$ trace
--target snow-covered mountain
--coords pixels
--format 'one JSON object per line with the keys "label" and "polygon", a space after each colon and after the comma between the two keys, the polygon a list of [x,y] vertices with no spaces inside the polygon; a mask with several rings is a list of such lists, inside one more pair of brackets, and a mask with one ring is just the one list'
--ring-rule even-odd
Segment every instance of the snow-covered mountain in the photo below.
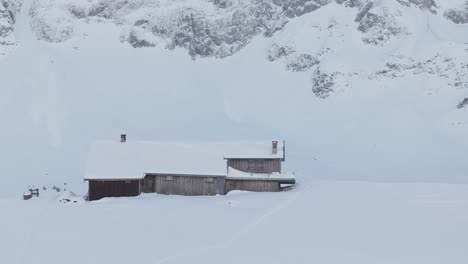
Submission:
{"label": "snow-covered mountain", "polygon": [[2,0],[0,7],[0,107],[1,135],[5,140],[0,157],[7,162],[0,167],[5,174],[31,181],[62,178],[77,179],[81,176],[89,143],[96,139],[115,137],[122,131],[128,132],[130,138],[193,138],[198,139],[283,137],[289,142],[289,164],[291,168],[319,177],[401,180],[465,181],[468,140],[468,4],[466,0],[142,0]]}

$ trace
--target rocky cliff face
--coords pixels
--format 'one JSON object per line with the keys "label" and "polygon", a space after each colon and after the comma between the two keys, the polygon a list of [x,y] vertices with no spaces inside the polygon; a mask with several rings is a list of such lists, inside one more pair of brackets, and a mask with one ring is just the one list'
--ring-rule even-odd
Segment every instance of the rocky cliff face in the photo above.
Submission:
{"label": "rocky cliff face", "polygon": [[[61,21],[71,16],[75,19],[80,19],[96,21],[110,21],[124,28],[121,39],[136,48],[151,47],[162,44],[171,49],[178,47],[186,48],[192,57],[202,57],[213,56],[221,58],[232,55],[246,45],[257,35],[271,36],[285,25],[290,19],[313,11],[330,2],[323,0],[291,0],[287,1],[267,0],[240,1],[226,0],[198,1],[186,1],[181,4],[173,4],[169,1],[112,1],[100,0],[88,5],[78,5],[71,1],[65,7],[69,15],[63,15]],[[72,36],[73,28],[62,29],[63,34],[48,34],[42,31],[40,37],[49,41],[58,42],[66,40]],[[43,27],[47,27],[45,21],[37,21]],[[44,4],[35,8],[40,9]],[[53,10],[47,6],[46,10]]]}
{"label": "rocky cliff face", "polygon": [[458,8],[452,8],[446,11],[445,10],[444,16],[455,23],[460,24],[464,24],[468,23],[468,0],[466,3]]}
{"label": "rocky cliff face", "polygon": [[[151,47],[162,44],[171,49],[178,47],[186,48],[191,56],[198,57],[212,56],[221,57],[230,56],[246,45],[257,35],[271,36],[276,32],[284,27],[290,20],[318,10],[323,7],[335,2],[330,0],[247,0],[237,1],[231,0],[183,1],[177,2],[152,0],[148,1],[136,1],[120,0],[116,1],[100,0],[84,3],[68,0],[53,1],[47,0],[36,0],[31,13],[35,30],[38,37],[51,42],[60,42],[68,40],[73,36],[74,26],[73,20],[81,19],[89,22],[104,21],[110,21],[122,27],[123,31],[121,40],[127,42],[134,47]],[[397,19],[402,11],[389,8],[383,4],[374,4],[374,1],[360,0],[337,0],[336,2],[350,8],[349,12],[357,13],[355,21],[358,29],[364,35],[362,39],[366,44],[381,45],[393,37],[403,34],[407,34],[404,27],[398,23]],[[404,7],[416,7],[436,14],[438,5],[432,0],[394,0]],[[448,10],[445,15],[458,23],[464,21],[462,10]]]}
{"label": "rocky cliff face", "polygon": [[[348,11],[356,14],[354,26],[363,34],[363,42],[374,45],[382,45],[390,39],[408,33],[404,26],[398,20],[404,10],[393,5],[371,0],[214,0],[180,1],[156,0],[145,1],[139,0],[97,0],[82,2],[67,0],[35,0],[30,11],[33,27],[38,38],[50,42],[63,42],[73,37],[77,19],[90,23],[103,22],[112,22],[122,27],[122,41],[127,42],[134,47],[151,47],[162,44],[169,48],[179,47],[186,48],[191,56],[208,56],[225,57],[231,55],[249,43],[253,37],[262,34],[268,37],[280,30],[292,19],[308,14],[333,3],[337,3],[351,9]],[[3,36],[9,35],[13,32],[14,18],[19,6],[19,0],[3,0],[0,9]],[[402,7],[415,8],[435,14],[439,11],[436,0],[391,0]],[[444,16],[455,23],[468,23],[468,2],[464,5],[442,10]]]}
{"label": "rocky cliff face", "polygon": [[[101,0],[83,1],[61,0],[33,0],[29,14],[33,31],[38,39],[51,43],[66,43],[86,33],[79,29],[81,24],[112,23],[121,30],[120,41],[136,48],[164,47],[171,50],[177,48],[185,49],[193,59],[211,57],[222,59],[234,55],[248,45],[258,36],[271,39],[271,44],[264,57],[273,63],[283,63],[285,70],[310,74],[313,93],[320,98],[326,98],[338,89],[339,83],[348,83],[357,76],[365,79],[386,78],[404,78],[405,74],[430,74],[447,81],[447,85],[459,88],[468,88],[466,77],[468,69],[462,59],[444,53],[443,47],[438,45],[452,40],[441,38],[434,32],[430,23],[423,20],[437,19],[444,20],[451,27],[468,22],[468,2],[424,0],[393,0],[385,1],[363,0],[198,0],[194,1],[146,0]],[[351,64],[346,71],[333,69],[324,65],[344,46],[351,50],[359,49],[364,55],[366,49],[379,50],[388,55],[380,65],[374,65],[364,73]],[[14,29],[15,16],[19,9],[19,2],[15,0],[3,0],[0,6],[0,47],[15,45]],[[419,38],[422,33],[418,26],[424,27],[435,39],[431,51],[420,58],[399,51],[398,45],[403,51],[406,44]],[[302,41],[321,41],[322,45],[313,49],[300,49],[305,43],[291,42],[288,37],[289,24],[300,24],[301,18],[305,30],[293,34],[315,35]],[[464,43],[453,42],[457,49],[463,50]],[[396,54],[388,54],[390,47]],[[414,14],[418,16],[417,20],[412,21]]]}
{"label": "rocky cliff face", "polygon": [[20,8],[20,0],[2,0],[0,3],[0,56],[5,55],[9,47],[15,45],[16,41],[14,32],[14,28],[17,14]]}

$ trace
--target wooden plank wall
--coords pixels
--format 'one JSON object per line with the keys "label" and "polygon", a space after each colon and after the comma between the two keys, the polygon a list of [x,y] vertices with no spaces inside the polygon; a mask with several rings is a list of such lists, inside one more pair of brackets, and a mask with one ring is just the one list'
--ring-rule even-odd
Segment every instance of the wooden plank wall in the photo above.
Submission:
{"label": "wooden plank wall", "polygon": [[89,185],[88,200],[92,201],[93,200],[98,200],[105,197],[119,197],[138,196],[140,193],[139,184],[140,180],[131,180],[127,181],[123,180],[121,181],[89,181]]}
{"label": "wooden plank wall", "polygon": [[215,195],[219,193],[219,185],[223,185],[225,184],[218,181],[224,181],[224,177],[213,177],[205,176],[207,177],[195,176],[181,176],[159,175],[155,176],[155,192],[161,194],[191,195]]}
{"label": "wooden plank wall", "polygon": [[207,195],[226,194],[233,190],[238,190],[260,192],[278,192],[282,190],[278,181],[266,180],[227,179],[224,177],[198,176],[182,176],[160,175],[148,175],[141,182],[138,180],[126,181],[89,181],[89,200],[96,200],[107,197],[138,196],[141,192],[155,192],[161,194],[190,195]]}
{"label": "wooden plank wall", "polygon": [[237,170],[245,172],[260,173],[272,173],[276,172],[281,173],[281,159],[227,159],[227,165]]}
{"label": "wooden plank wall", "polygon": [[281,191],[280,183],[275,181],[257,180],[246,180],[230,179],[226,179],[225,184],[225,192],[226,194],[231,191],[236,190],[248,191],[259,192],[277,192]]}

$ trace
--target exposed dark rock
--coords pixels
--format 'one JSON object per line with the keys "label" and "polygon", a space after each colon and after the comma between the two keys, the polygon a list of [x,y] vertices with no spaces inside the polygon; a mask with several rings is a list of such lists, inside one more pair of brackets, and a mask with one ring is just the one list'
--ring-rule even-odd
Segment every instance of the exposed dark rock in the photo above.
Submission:
{"label": "exposed dark rock", "polygon": [[447,11],[444,13],[444,17],[445,17],[453,22],[457,24],[467,24],[468,22],[468,3],[467,3],[464,9],[459,9],[461,10],[456,9],[452,9]]}
{"label": "exposed dark rock", "polygon": [[293,48],[288,46],[282,46],[275,44],[269,49],[267,59],[272,62],[285,57],[295,52]]}
{"label": "exposed dark rock", "polygon": [[398,57],[395,61],[387,62],[383,69],[376,72],[376,76],[382,75],[387,77],[396,78],[403,77],[409,72],[415,75],[423,74],[427,74],[445,79],[447,79],[449,85],[458,88],[468,88],[468,65],[458,62],[452,58],[437,55],[424,61],[418,61],[410,58]]}
{"label": "exposed dark rock", "polygon": [[333,88],[335,83],[335,80],[337,73],[334,73],[330,74],[322,72],[318,66],[313,73],[312,78],[312,90],[314,94],[316,97],[324,99],[330,96],[330,94],[335,91],[334,90]]}
{"label": "exposed dark rock", "polygon": [[108,5],[107,5],[104,3],[100,3],[97,5],[92,7],[89,12],[88,15],[89,16],[101,16],[106,18],[110,18],[110,17],[109,13],[104,12],[108,9]]}
{"label": "exposed dark rock", "polygon": [[367,2],[368,1],[362,0],[347,0],[345,4],[347,7],[356,8],[360,8],[364,6]]}
{"label": "exposed dark rock", "polygon": [[[296,17],[313,11],[331,2],[333,0],[253,0],[241,4],[233,0],[207,0],[219,8],[228,10],[225,16],[214,16],[205,14],[203,10],[195,7],[186,7],[169,11],[167,15],[160,15],[156,17],[142,17],[131,23],[130,29],[122,39],[134,47],[151,46],[151,42],[138,38],[139,34],[133,32],[140,31],[139,27],[143,27],[149,32],[164,40],[168,48],[181,47],[187,49],[192,57],[199,57],[213,56],[222,58],[233,54],[249,43],[251,39],[260,34],[270,37],[277,31],[282,29],[289,20],[288,18]],[[100,0],[86,9],[79,5],[69,4],[68,11],[76,18],[97,17],[112,20],[116,23],[122,23],[123,18],[136,11],[145,8],[152,4],[145,1],[111,0]],[[54,25],[46,25],[45,21],[37,18],[38,34],[40,38],[52,42],[59,42],[66,39],[68,29],[51,30]]]}
{"label": "exposed dark rock", "polygon": [[[250,39],[261,33],[267,36],[271,35],[275,32],[283,27],[286,22],[281,15],[281,9],[277,6],[268,1],[263,1],[257,0],[255,5],[242,9],[235,10],[230,16],[213,20],[201,11],[192,9],[184,9],[168,18],[170,22],[165,24],[157,23],[153,23],[152,32],[156,35],[169,40],[168,48],[181,47],[188,49],[190,55],[193,57],[199,56],[204,57],[209,56],[224,57],[229,56],[236,52],[249,43]],[[176,27],[172,26],[177,23]]]}
{"label": "exposed dark rock", "polygon": [[434,13],[438,12],[436,10],[437,6],[435,0],[398,0],[396,1],[403,5],[408,6],[414,5],[424,10],[428,10],[433,13]]}
{"label": "exposed dark rock", "polygon": [[10,46],[15,44],[14,37],[14,26],[16,22],[16,15],[20,8],[20,1],[0,0],[0,45]]}
{"label": "exposed dark rock", "polygon": [[355,22],[361,22],[361,21],[367,14],[374,4],[374,2],[370,2],[366,4],[362,10],[360,10],[355,19]]}
{"label": "exposed dark rock", "polygon": [[134,26],[140,26],[146,24],[148,24],[149,21],[144,19],[140,20],[137,20],[134,24]]}
{"label": "exposed dark rock", "polygon": [[218,37],[213,29],[211,24],[207,20],[204,13],[190,9],[188,12],[180,14],[179,20],[181,25],[172,32],[170,28],[158,28],[157,26],[153,27],[153,32],[160,34],[167,34],[172,40],[170,47],[183,47],[188,49],[190,55],[194,56],[198,55],[203,57],[215,55],[217,40]]}
{"label": "exposed dark rock", "polygon": [[315,65],[319,64],[319,60],[311,55],[307,54],[301,54],[297,56],[293,59],[294,60],[289,61],[286,66],[287,69],[296,72],[301,72],[305,71],[309,69]]}
{"label": "exposed dark rock", "polygon": [[468,106],[468,98],[464,98],[457,106],[458,109],[461,109]]}
{"label": "exposed dark rock", "polygon": [[232,6],[233,5],[232,0],[210,0],[213,4],[220,8],[227,8]]}
{"label": "exposed dark rock", "polygon": [[361,21],[358,27],[358,30],[364,33],[367,33],[365,37],[363,37],[363,41],[368,44],[378,45],[382,45],[393,37],[403,34],[405,34],[405,30],[396,23],[391,15],[384,13],[383,15],[374,13],[369,11]]}
{"label": "exposed dark rock", "polygon": [[267,58],[269,61],[273,62],[278,60],[282,60],[286,65],[286,69],[295,72],[301,72],[306,71],[316,65],[320,63],[317,57],[309,54],[300,54],[295,51],[292,47],[281,45],[273,44],[268,51]]}
{"label": "exposed dark rock", "polygon": [[88,14],[85,9],[77,7],[78,6],[69,6],[68,8],[69,12],[75,17],[78,18],[84,18],[88,16]]}
{"label": "exposed dark rock", "polygon": [[284,13],[287,17],[291,18],[304,15],[305,14],[312,12],[325,5],[329,3],[331,1],[325,0],[284,0],[282,1],[275,1],[276,3],[281,5],[284,11]]}
{"label": "exposed dark rock", "polygon": [[131,32],[129,35],[127,40],[130,45],[135,48],[152,47],[156,46],[157,45],[153,43],[148,41],[149,40],[142,39],[137,36],[135,32]]}

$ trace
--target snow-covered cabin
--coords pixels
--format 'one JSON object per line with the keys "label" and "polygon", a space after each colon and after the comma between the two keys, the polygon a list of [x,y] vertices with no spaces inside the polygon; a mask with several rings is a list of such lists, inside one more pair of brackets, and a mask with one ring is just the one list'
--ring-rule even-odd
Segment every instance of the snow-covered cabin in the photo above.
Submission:
{"label": "snow-covered cabin", "polygon": [[281,164],[285,159],[285,143],[278,141],[185,142],[173,141],[126,141],[126,135],[121,135],[121,141],[99,141],[92,144],[88,159],[84,180],[89,182],[88,200],[96,200],[105,197],[128,196],[136,196],[142,193],[151,193],[189,195],[208,195],[225,194],[233,190],[262,191],[281,191],[284,185],[295,184],[294,176],[281,173]]}

